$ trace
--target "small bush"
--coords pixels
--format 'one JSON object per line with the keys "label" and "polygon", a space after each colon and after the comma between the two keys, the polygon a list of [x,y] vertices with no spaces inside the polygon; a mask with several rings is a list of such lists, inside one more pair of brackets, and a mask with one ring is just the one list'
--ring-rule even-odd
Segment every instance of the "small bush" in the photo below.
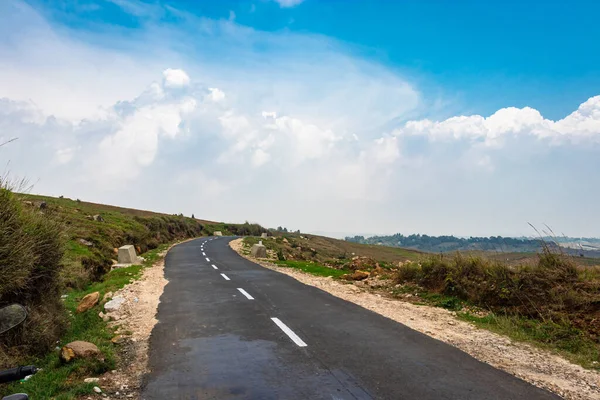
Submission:
{"label": "small bush", "polygon": [[0,345],[0,367],[6,367],[10,356],[7,349],[11,348],[19,354],[42,354],[49,349],[64,328],[64,311],[60,298],[60,280],[59,275],[64,248],[61,226],[50,217],[30,209],[23,208],[18,198],[9,190],[2,188],[0,192],[0,307],[13,303],[20,303],[28,309],[29,317],[22,326],[2,335]]}
{"label": "small bush", "polygon": [[399,283],[415,283],[430,291],[466,301],[500,314],[511,315],[538,320],[564,327],[565,332],[580,330],[596,340],[600,337],[600,323],[596,321],[600,315],[600,286],[599,273],[587,270],[579,270],[570,258],[547,250],[540,254],[536,264],[513,267],[478,257],[468,257],[458,254],[452,257],[435,256],[422,260],[420,264],[408,263],[400,266],[396,278]]}

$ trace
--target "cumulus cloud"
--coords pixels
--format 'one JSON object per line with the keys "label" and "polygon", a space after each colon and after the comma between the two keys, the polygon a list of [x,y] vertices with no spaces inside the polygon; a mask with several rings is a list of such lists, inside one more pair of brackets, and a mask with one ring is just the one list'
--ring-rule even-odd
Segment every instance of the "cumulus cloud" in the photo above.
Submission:
{"label": "cumulus cloud", "polygon": [[574,142],[584,140],[600,143],[600,95],[589,99],[579,106],[577,110],[563,119],[556,121],[545,119],[538,110],[527,107],[521,109],[510,107],[499,110],[489,117],[485,117],[478,115],[453,117],[443,121],[419,120],[409,121],[402,127],[394,131],[396,136],[411,135],[426,136],[430,141],[464,140],[483,143],[490,146],[501,146],[504,138],[508,136],[526,135],[541,139],[547,139],[555,144],[566,141]]}
{"label": "cumulus cloud", "polygon": [[164,83],[165,87],[173,88],[174,87],[181,87],[189,85],[190,79],[186,72],[180,69],[175,69],[167,68],[163,73],[164,79]]}

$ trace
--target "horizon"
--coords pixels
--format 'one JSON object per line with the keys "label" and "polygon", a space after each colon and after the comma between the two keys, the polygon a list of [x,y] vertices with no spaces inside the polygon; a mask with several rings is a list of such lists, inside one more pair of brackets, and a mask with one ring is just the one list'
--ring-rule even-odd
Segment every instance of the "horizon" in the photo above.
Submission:
{"label": "horizon", "polygon": [[533,226],[547,226],[571,238],[597,238],[600,213],[595,200],[600,197],[600,140],[600,46],[595,39],[600,33],[595,19],[600,3],[580,0],[567,5],[529,0],[514,4],[465,1],[460,3],[361,1],[346,3],[312,0],[143,1],[139,0],[8,0],[0,3],[0,113],[0,143],[19,138],[0,147],[0,159],[11,176],[35,181],[32,193],[87,201],[228,222],[256,221],[260,225],[355,236],[348,232],[381,232],[373,235],[391,235],[398,232],[426,232],[429,236],[486,237],[536,237]]}

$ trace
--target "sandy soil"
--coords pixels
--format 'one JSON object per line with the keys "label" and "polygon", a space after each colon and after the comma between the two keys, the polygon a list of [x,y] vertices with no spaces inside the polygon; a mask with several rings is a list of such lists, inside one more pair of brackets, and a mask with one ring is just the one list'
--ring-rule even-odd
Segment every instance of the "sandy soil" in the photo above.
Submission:
{"label": "sandy soil", "polygon": [[151,267],[144,269],[141,278],[124,287],[113,294],[112,298],[119,296],[124,297],[125,301],[118,311],[108,314],[114,320],[109,324],[117,327],[117,339],[120,346],[121,362],[117,369],[102,376],[97,384],[102,389],[105,399],[140,399],[141,378],[147,371],[149,340],[152,330],[157,322],[156,315],[160,298],[168,281],[164,278],[164,258],[168,250],[159,254],[162,258]]}
{"label": "sandy soil", "polygon": [[314,276],[295,269],[280,267],[265,260],[258,260],[251,258],[242,243],[241,239],[230,242],[230,246],[241,255],[265,267],[290,276],[305,284],[317,287],[333,295],[361,306],[430,336],[459,348],[477,359],[516,376],[539,387],[545,388],[569,400],[592,399],[600,399],[600,374],[583,368],[547,351],[542,350],[526,344],[513,342],[505,337],[476,327],[466,322],[457,319],[452,312],[440,308],[415,305],[406,301],[388,299],[367,289],[371,286],[362,282],[358,282],[354,284],[344,283],[328,278]]}

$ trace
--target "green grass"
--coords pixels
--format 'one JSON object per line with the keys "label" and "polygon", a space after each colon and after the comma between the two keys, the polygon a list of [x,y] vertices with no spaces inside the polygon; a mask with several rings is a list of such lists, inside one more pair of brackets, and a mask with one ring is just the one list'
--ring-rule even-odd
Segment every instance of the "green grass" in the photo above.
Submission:
{"label": "green grass", "polygon": [[330,268],[316,263],[301,261],[273,261],[278,265],[284,267],[295,268],[314,275],[318,276],[322,276],[326,277],[331,276],[335,278],[339,278],[345,274],[351,273],[351,271],[347,270]]}
{"label": "green grass", "polygon": [[541,348],[555,352],[569,360],[586,368],[600,370],[600,354],[598,345],[594,342],[581,331],[571,326],[550,321],[539,321],[517,316],[491,314],[482,317],[466,312],[460,312],[456,315],[461,319],[472,323],[477,326],[508,337],[515,341],[529,343]]}
{"label": "green grass", "polygon": [[118,360],[118,345],[113,344],[111,340],[115,335],[114,329],[110,328],[97,314],[102,310],[102,303],[84,313],[79,314],[75,312],[80,300],[87,294],[98,291],[101,299],[107,292],[114,292],[135,280],[140,278],[144,268],[150,266],[160,258],[159,253],[167,249],[169,245],[165,244],[142,255],[145,259],[144,264],[114,270],[106,274],[102,280],[89,286],[84,290],[72,290],[68,292],[65,301],[65,306],[69,313],[69,329],[56,346],[60,347],[74,340],[82,340],[96,344],[106,358],[104,362],[84,360],[77,361],[67,364],[61,364],[57,352],[53,352],[41,359],[29,359],[28,363],[34,364],[43,370],[24,382],[13,384],[0,390],[1,395],[18,392],[27,392],[32,399],[46,399],[69,400],[74,399],[81,395],[93,393],[92,389],[96,385],[83,383],[84,378],[101,374],[115,368]]}
{"label": "green grass", "polygon": [[456,297],[443,294],[429,292],[418,286],[410,284],[405,284],[392,290],[392,294],[397,297],[406,294],[411,294],[421,300],[413,304],[422,305],[426,305],[444,308],[453,311],[462,310],[466,303],[460,299]]}

